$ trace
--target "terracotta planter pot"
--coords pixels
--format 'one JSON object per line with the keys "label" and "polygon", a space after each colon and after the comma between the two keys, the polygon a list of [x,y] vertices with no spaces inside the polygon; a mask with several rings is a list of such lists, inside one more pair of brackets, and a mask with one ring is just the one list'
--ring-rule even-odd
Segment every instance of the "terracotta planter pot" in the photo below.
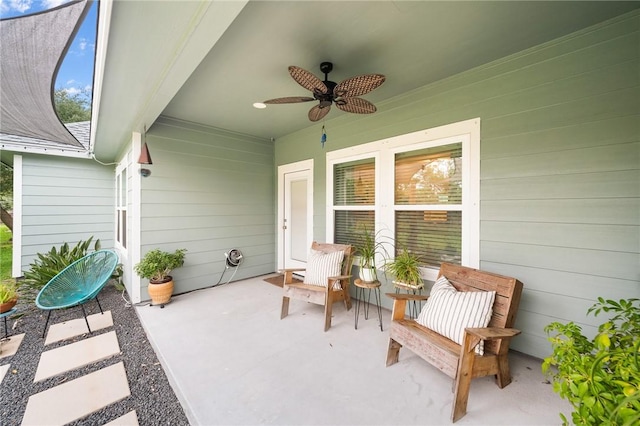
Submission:
{"label": "terracotta planter pot", "polygon": [[165,307],[163,306],[170,301],[171,297],[174,287],[174,283],[172,279],[171,280],[163,283],[154,283],[150,282],[148,288],[148,292],[151,298],[152,305],[161,305],[161,307]]}
{"label": "terracotta planter pot", "polygon": [[4,313],[9,311],[15,306],[17,302],[17,298],[4,303],[0,304],[0,313]]}

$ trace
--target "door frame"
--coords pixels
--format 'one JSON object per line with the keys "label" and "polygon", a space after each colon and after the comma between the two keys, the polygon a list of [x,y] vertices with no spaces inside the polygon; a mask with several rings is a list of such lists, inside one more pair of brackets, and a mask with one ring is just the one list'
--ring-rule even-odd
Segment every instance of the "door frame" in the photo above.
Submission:
{"label": "door frame", "polygon": [[314,159],[309,159],[278,166],[277,201],[276,238],[277,247],[276,252],[277,270],[284,269],[284,240],[282,230],[284,223],[285,191],[285,174],[308,170],[309,172],[307,183],[307,241],[313,241],[313,185],[314,163]]}

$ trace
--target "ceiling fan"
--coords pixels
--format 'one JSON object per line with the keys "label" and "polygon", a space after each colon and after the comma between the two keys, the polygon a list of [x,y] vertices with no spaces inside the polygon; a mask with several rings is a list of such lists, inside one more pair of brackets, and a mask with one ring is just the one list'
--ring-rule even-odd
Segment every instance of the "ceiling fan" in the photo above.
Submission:
{"label": "ceiling fan", "polygon": [[318,104],[311,108],[308,114],[310,121],[318,121],[327,115],[333,102],[342,111],[361,114],[368,114],[376,112],[376,107],[370,102],[359,97],[379,87],[385,80],[385,76],[380,74],[370,74],[352,77],[337,83],[328,80],[328,74],[333,70],[333,64],[329,62],[321,62],[320,69],[325,75],[324,82],[310,72],[296,66],[289,66],[288,69],[291,76],[296,82],[306,89],[312,92],[313,97],[305,97],[301,96],[277,98],[264,101],[264,104],[276,104],[308,102],[318,100]]}

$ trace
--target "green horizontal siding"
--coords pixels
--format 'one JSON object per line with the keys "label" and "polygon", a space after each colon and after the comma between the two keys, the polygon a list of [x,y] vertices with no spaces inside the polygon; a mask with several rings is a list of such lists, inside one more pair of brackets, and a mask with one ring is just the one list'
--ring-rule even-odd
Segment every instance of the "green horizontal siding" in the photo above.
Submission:
{"label": "green horizontal siding", "polygon": [[58,247],[67,242],[71,247],[81,240],[85,240],[93,236],[94,240],[99,239],[103,248],[113,247],[114,218],[114,173],[112,167],[104,166],[90,160],[40,155],[23,155],[22,198],[22,254],[21,267],[23,271],[28,270],[37,253],[48,252],[53,246]]}
{"label": "green horizontal siding", "polygon": [[[141,225],[141,245],[143,254],[154,248],[169,250],[183,247],[188,249],[185,266],[173,272],[176,287],[175,294],[215,285],[222,278],[225,283],[235,270],[226,270],[224,253],[233,248],[241,250],[246,257],[234,276],[235,280],[273,272],[275,268],[275,238],[274,234],[275,212],[275,180],[273,142],[164,117],[160,117],[149,130],[146,138],[153,160],[151,176],[142,180]],[[143,299],[147,293],[143,288]]]}
{"label": "green horizontal siding", "polygon": [[538,357],[546,356],[551,350],[542,328],[553,321],[575,321],[585,326],[586,333],[594,333],[597,322],[585,312],[599,296],[614,298],[640,297],[640,13],[634,12],[590,28],[446,79],[378,104],[378,113],[360,116],[333,111],[325,123],[328,138],[324,151],[317,142],[320,134],[319,123],[276,140],[276,166],[313,157],[315,163],[314,190],[314,238],[325,238],[325,152],[477,117],[481,118],[481,210],[480,257],[482,269],[517,277],[524,283],[524,291],[516,325],[524,333],[513,341],[512,347]]}

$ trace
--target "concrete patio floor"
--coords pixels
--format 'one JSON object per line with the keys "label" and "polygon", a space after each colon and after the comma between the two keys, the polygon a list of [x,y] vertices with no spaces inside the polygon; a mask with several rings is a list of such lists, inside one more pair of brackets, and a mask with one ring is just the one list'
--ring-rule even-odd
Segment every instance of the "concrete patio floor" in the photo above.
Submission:
{"label": "concrete patio floor", "polygon": [[[384,332],[380,331],[374,310],[367,321],[360,317],[358,330],[354,330],[354,310],[347,311],[342,304],[334,304],[332,329],[323,333],[323,309],[319,306],[292,300],[288,318],[280,320],[281,289],[264,281],[262,276],[176,296],[162,309],[157,306],[137,307],[138,314],[191,423],[197,425],[276,424],[297,425],[449,425],[452,398],[451,379],[407,350],[401,350],[399,364],[385,368],[390,312],[383,309]],[[455,423],[461,425],[560,425],[559,412],[570,413],[570,406],[555,394],[540,370],[540,360],[512,351],[510,358],[513,383],[500,390],[491,377],[472,381],[466,417]]]}

